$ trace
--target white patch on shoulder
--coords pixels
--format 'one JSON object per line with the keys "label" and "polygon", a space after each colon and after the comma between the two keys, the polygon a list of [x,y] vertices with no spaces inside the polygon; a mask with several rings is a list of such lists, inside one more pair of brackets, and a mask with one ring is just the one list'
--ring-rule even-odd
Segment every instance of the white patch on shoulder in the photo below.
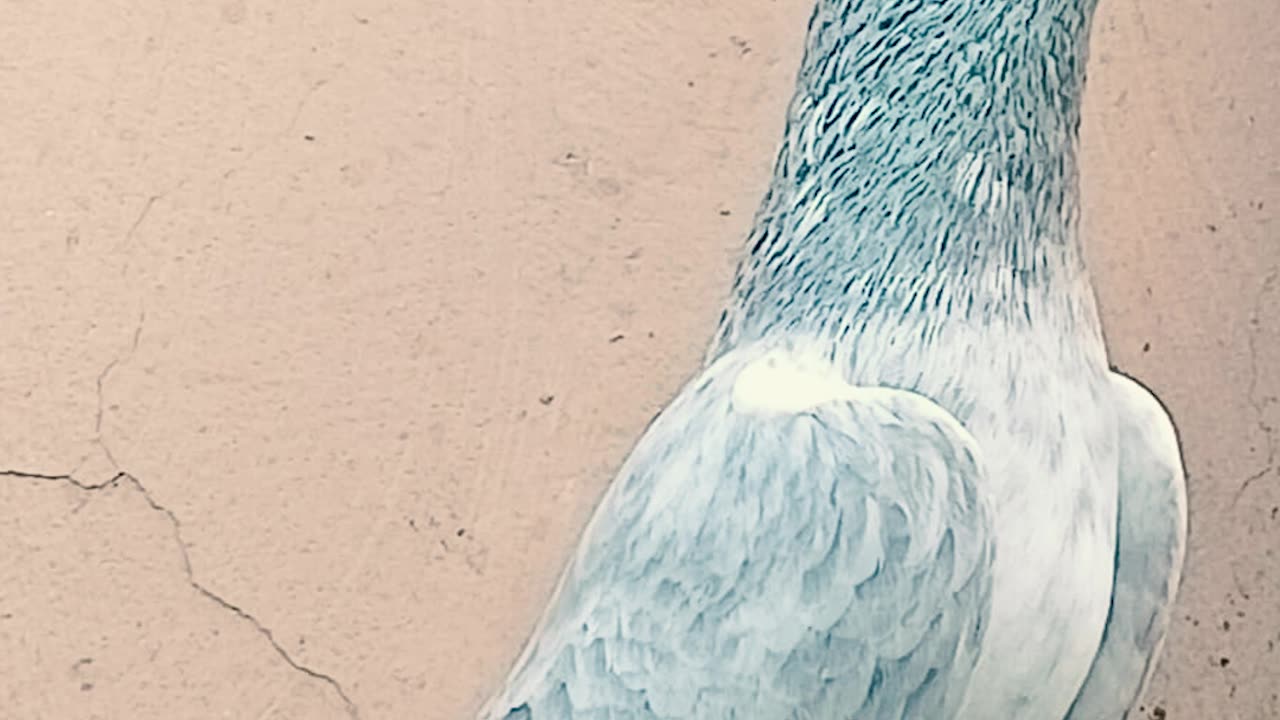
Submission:
{"label": "white patch on shoulder", "polygon": [[857,390],[847,383],[832,368],[829,372],[801,367],[799,363],[772,354],[753,361],[739,371],[733,386],[732,401],[735,409],[742,412],[795,414],[809,410],[829,402],[854,400]]}

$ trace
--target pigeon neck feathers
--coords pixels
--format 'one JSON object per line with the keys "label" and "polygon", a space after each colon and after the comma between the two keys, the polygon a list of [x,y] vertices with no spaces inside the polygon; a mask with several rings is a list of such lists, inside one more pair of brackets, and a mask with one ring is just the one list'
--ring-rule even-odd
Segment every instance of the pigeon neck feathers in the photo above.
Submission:
{"label": "pigeon neck feathers", "polygon": [[721,321],[719,348],[779,331],[801,330],[849,337],[871,326],[916,319],[925,325],[957,321],[1005,327],[1048,323],[1102,347],[1096,311],[1078,240],[1079,197],[1076,150],[1089,26],[1095,0],[890,0],[820,0],[810,22],[805,53],[773,177],[749,241],[749,254],[739,269],[734,299]]}

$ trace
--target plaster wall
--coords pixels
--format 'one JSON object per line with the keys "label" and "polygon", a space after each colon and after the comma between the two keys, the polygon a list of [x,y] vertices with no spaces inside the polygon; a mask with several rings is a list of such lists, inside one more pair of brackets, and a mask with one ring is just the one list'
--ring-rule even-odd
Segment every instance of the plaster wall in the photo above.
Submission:
{"label": "plaster wall", "polygon": [[[735,3],[451,0],[144,2],[137,0],[5,0],[0,13],[0,481],[0,718],[42,718],[466,718],[501,677],[538,612],[591,507],[641,429],[697,366],[772,163],[809,13],[809,0],[739,0]],[[1268,1],[1103,0],[1096,23],[1084,132],[1087,241],[1115,364],[1154,387],[1178,421],[1191,477],[1192,546],[1179,610],[1146,711],[1153,718],[1272,720],[1280,716],[1280,437],[1280,132],[1280,4]]]}

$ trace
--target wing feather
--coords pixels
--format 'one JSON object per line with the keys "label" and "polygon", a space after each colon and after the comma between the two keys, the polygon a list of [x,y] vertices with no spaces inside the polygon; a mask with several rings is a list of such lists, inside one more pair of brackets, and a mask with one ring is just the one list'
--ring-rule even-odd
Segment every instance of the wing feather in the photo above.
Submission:
{"label": "wing feather", "polygon": [[[539,720],[699,718],[866,718],[943,717],[962,699],[989,606],[991,547],[989,510],[978,491],[983,473],[976,444],[960,424],[924,397],[894,390],[853,388],[808,367],[797,352],[746,348],[727,353],[689,384],[647,430],[602,501],[541,622],[503,690],[482,712],[482,717]],[[739,391],[744,370],[763,366],[783,370],[770,376],[766,401]]]}
{"label": "wing feather", "polygon": [[1119,496],[1115,577],[1111,609],[1098,654],[1068,716],[1068,720],[1103,720],[1128,717],[1134,709],[1154,669],[1168,625],[1170,609],[1180,582],[1185,550],[1187,520],[1185,476],[1175,429],[1166,411],[1149,391],[1128,377],[1113,375],[1119,405],[1120,429]]}

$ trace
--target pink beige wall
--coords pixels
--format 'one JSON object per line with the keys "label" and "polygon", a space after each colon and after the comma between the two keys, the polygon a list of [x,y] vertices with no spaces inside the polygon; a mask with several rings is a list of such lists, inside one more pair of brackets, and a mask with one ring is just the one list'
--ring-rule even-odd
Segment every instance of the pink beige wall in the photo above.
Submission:
{"label": "pink beige wall", "polygon": [[[513,657],[593,502],[645,423],[697,365],[772,160],[809,10],[809,0],[712,2],[570,0],[302,3],[266,0],[207,3],[3,0],[0,15],[0,467],[0,578],[0,718],[467,718]],[[1280,362],[1280,42],[1280,4],[1268,1],[1103,0],[1097,23],[1085,132],[1088,242],[1116,363],[1156,387],[1179,421],[1190,471],[1193,533],[1187,578],[1166,658],[1148,701],[1173,719],[1280,717],[1280,474]]]}

